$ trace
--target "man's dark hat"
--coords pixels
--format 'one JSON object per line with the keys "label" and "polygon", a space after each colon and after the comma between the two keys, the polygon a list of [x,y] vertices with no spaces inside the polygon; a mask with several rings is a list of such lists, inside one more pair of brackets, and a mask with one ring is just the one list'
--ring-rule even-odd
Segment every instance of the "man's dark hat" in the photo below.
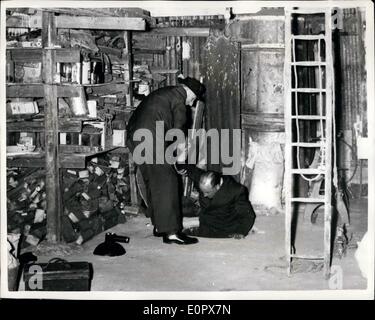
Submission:
{"label": "man's dark hat", "polygon": [[192,90],[199,100],[203,100],[203,98],[205,91],[206,90],[204,85],[197,80],[193,78],[189,77],[185,77],[187,78],[178,78],[178,82],[181,84],[183,84]]}

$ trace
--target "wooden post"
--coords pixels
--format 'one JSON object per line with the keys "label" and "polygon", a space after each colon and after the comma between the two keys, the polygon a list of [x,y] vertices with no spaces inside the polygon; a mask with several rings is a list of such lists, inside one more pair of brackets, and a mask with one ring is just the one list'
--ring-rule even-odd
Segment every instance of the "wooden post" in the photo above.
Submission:
{"label": "wooden post", "polygon": [[56,67],[54,51],[50,49],[54,44],[56,40],[56,31],[54,17],[53,13],[43,12],[42,26],[43,24],[42,37],[43,47],[48,49],[43,50],[43,70],[44,92],[47,103],[45,110],[45,156],[46,178],[47,212],[47,239],[51,242],[57,242],[61,240],[60,215],[61,208],[60,203],[60,186],[58,146],[58,116],[57,89],[53,82],[53,76],[56,72]]}

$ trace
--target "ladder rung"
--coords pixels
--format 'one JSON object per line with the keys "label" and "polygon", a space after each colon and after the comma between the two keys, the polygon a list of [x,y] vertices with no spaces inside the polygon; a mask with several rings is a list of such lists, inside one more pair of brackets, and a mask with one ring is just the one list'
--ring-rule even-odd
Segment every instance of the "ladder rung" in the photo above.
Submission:
{"label": "ladder rung", "polygon": [[300,255],[292,254],[289,256],[292,258],[300,259],[313,260],[324,260],[325,258],[321,256],[304,255]]}
{"label": "ladder rung", "polygon": [[314,40],[325,39],[325,35],[291,35],[291,38],[297,40]]}
{"label": "ladder rung", "polygon": [[299,61],[295,62],[291,62],[291,65],[296,66],[310,66],[312,67],[317,66],[326,66],[326,62],[312,61]]}
{"label": "ladder rung", "polygon": [[293,92],[310,93],[318,93],[322,92],[323,93],[327,91],[326,89],[310,88],[291,88],[292,93]]}
{"label": "ladder rung", "polygon": [[304,8],[302,9],[294,9],[290,10],[290,13],[293,14],[325,14],[327,11],[327,9],[321,8]]}
{"label": "ladder rung", "polygon": [[303,174],[312,175],[325,174],[325,172],[320,169],[312,168],[307,168],[303,169],[291,169],[291,173],[294,174]]}
{"label": "ladder rung", "polygon": [[294,115],[290,117],[293,119],[304,120],[326,120],[327,117],[326,116],[310,115],[297,115],[299,116]]}
{"label": "ladder rung", "polygon": [[291,198],[290,201],[292,202],[296,202],[313,203],[324,203],[325,201],[325,199],[323,198],[304,198],[300,197],[298,198]]}
{"label": "ladder rung", "polygon": [[292,142],[292,146],[297,147],[309,147],[314,148],[323,146],[324,144],[320,142]]}

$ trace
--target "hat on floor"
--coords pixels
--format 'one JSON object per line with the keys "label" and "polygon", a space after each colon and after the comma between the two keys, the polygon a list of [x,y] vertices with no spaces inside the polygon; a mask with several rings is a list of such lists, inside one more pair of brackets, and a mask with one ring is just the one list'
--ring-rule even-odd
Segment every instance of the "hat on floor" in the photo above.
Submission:
{"label": "hat on floor", "polygon": [[185,77],[187,78],[178,78],[178,82],[186,86],[190,89],[192,90],[199,100],[203,100],[203,96],[206,90],[204,85],[197,80],[193,78],[189,77]]}

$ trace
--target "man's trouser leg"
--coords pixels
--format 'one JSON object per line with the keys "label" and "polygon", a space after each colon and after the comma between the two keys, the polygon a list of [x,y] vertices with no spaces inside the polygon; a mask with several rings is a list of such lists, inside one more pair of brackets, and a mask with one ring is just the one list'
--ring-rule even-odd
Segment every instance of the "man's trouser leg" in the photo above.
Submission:
{"label": "man's trouser leg", "polygon": [[152,195],[150,187],[149,177],[148,175],[148,171],[145,165],[143,163],[142,165],[138,165],[138,169],[139,169],[142,175],[143,181],[145,185],[147,194],[146,193],[147,199],[147,217],[149,217],[150,218],[153,225],[155,225],[154,219],[154,215],[152,201]]}
{"label": "man's trouser leg", "polygon": [[144,169],[146,173],[148,181],[148,188],[150,188],[151,198],[151,203],[153,210],[153,222],[158,231],[164,233],[179,231],[182,227],[181,219],[178,178],[177,174],[171,165],[165,164],[144,164]]}

